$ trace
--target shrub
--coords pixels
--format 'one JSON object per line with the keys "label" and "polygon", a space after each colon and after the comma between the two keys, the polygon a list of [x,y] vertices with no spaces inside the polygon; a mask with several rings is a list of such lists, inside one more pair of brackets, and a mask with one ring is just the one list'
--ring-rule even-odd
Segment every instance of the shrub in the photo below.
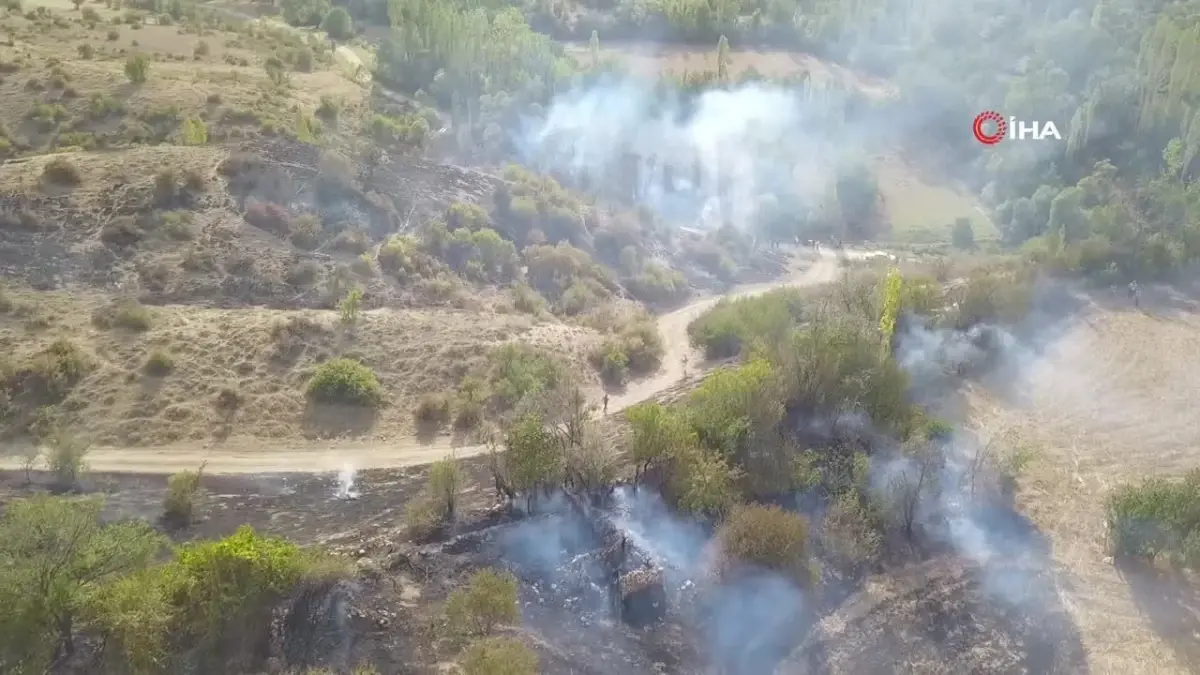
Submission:
{"label": "shrub", "polygon": [[465,586],[452,592],[446,601],[446,617],[452,630],[460,634],[484,636],[490,635],[496,626],[519,619],[517,579],[509,573],[490,569],[482,569],[474,573]]}
{"label": "shrub", "polygon": [[739,565],[746,564],[782,573],[806,588],[815,582],[815,572],[808,552],[808,524],[804,517],[776,506],[744,505],[735,508],[717,534],[722,554],[722,570],[727,573],[736,569]]}
{"label": "shrub", "polygon": [[462,658],[461,665],[465,675],[536,675],[539,671],[539,662],[536,654],[518,640],[510,638],[487,638],[472,644]]}
{"label": "shrub", "polygon": [[609,384],[619,385],[624,383],[627,372],[642,375],[652,373],[660,367],[664,349],[656,324],[650,319],[640,319],[624,329],[618,336],[602,343],[589,357],[593,366],[599,370],[602,378]]}
{"label": "shrub", "polygon": [[210,52],[210,47],[209,43],[203,40],[199,40],[195,46],[193,51],[195,57],[200,58],[207,56]]}
{"label": "shrub", "polygon": [[83,181],[82,175],[78,168],[69,159],[58,157],[49,161],[44,167],[42,175],[43,180],[54,185],[73,187],[81,185]]}
{"label": "shrub", "polygon": [[169,478],[167,492],[164,498],[164,519],[171,524],[181,526],[189,525],[193,521],[195,506],[195,498],[200,491],[203,463],[197,470],[177,472]]}
{"label": "shrub", "polygon": [[1174,481],[1158,478],[1120,487],[1109,497],[1107,509],[1107,523],[1109,534],[1109,544],[1115,557],[1143,557],[1152,559],[1164,554],[1173,564],[1200,570],[1200,470],[1192,470],[1181,480]]}
{"label": "shrub", "polygon": [[338,308],[341,321],[346,324],[352,324],[356,323],[359,317],[363,300],[363,291],[359,288],[354,288],[349,290],[338,304]]}
{"label": "shrub", "polygon": [[197,118],[189,117],[183,120],[180,127],[180,139],[182,144],[186,146],[201,146],[207,144],[208,140],[208,130],[203,121]]}
{"label": "shrub", "polygon": [[5,373],[7,389],[11,391],[20,391],[50,400],[61,400],[67,393],[69,389],[91,369],[92,361],[79,347],[64,339],[59,339],[45,349],[33,355],[23,363]]}
{"label": "shrub", "polygon": [[431,465],[428,481],[427,490],[431,498],[444,518],[451,519],[455,516],[457,508],[457,495],[461,488],[463,479],[461,470],[456,460],[451,456],[438,461]]}
{"label": "shrub", "polygon": [[150,63],[149,58],[144,54],[138,53],[129,57],[126,62],[124,69],[125,74],[131,83],[136,84],[141,84],[147,81]]}
{"label": "shrub", "polygon": [[464,228],[475,231],[485,228],[489,223],[489,216],[485,210],[477,204],[465,202],[455,202],[446,210],[445,220],[448,227],[452,230],[460,228]]}
{"label": "shrub", "polygon": [[79,479],[86,471],[85,457],[90,448],[89,443],[64,432],[58,431],[51,434],[48,440],[47,466],[54,477],[54,482],[57,487],[64,489],[76,488]]}
{"label": "shrub", "polygon": [[451,402],[450,397],[443,394],[428,394],[420,400],[414,413],[416,423],[422,427],[434,430],[439,429],[449,421],[451,416]]}
{"label": "shrub", "polygon": [[804,317],[802,296],[796,289],[779,289],[756,297],[721,300],[711,309],[690,323],[687,330],[691,344],[695,347],[703,349],[707,359],[721,359],[739,355],[750,344],[782,344]]}
{"label": "shrub", "polygon": [[167,352],[163,350],[157,349],[150,353],[145,364],[145,370],[148,374],[159,377],[164,376],[173,371],[175,363],[173,357]]}
{"label": "shrub", "polygon": [[107,306],[94,311],[92,318],[93,325],[105,329],[120,328],[137,332],[144,332],[150,330],[153,322],[151,312],[134,299],[121,299],[113,302]]}
{"label": "shrub", "polygon": [[244,217],[247,223],[281,237],[289,237],[293,230],[292,215],[286,208],[277,204],[252,199],[247,201]]}
{"label": "shrub", "polygon": [[85,60],[90,60],[94,55],[94,47],[89,44],[85,43],[78,46],[77,50],[81,58]]}
{"label": "shrub", "polygon": [[328,95],[321,95],[319,106],[314,113],[317,117],[329,122],[335,122],[339,117],[342,106],[338,100]]}
{"label": "shrub", "polygon": [[540,395],[557,387],[564,379],[563,370],[558,361],[529,345],[521,343],[512,343],[496,348],[490,356],[491,369],[489,378],[494,402],[503,409],[512,409],[524,400]]}
{"label": "shrub", "polygon": [[318,367],[308,385],[308,395],[316,401],[328,403],[343,403],[359,405],[375,406],[382,402],[382,388],[376,375],[369,367],[355,360],[344,358],[339,358],[325,362]]}
{"label": "shrub", "polygon": [[107,31],[106,36],[107,41],[115,41],[119,39],[120,35],[119,31],[114,29]]}

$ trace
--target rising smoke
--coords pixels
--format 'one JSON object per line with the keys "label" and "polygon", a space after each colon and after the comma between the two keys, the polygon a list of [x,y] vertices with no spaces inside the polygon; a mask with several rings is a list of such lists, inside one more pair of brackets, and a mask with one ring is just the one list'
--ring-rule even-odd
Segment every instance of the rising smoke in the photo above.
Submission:
{"label": "rising smoke", "polygon": [[691,222],[710,227],[726,222],[748,231],[775,213],[786,210],[797,216],[823,206],[841,170],[857,162],[868,144],[850,131],[868,128],[845,116],[850,93],[750,82],[727,90],[710,90],[688,97],[633,78],[607,80],[576,89],[554,98],[543,116],[529,120],[514,142],[523,162],[576,183],[645,206],[671,222]]}

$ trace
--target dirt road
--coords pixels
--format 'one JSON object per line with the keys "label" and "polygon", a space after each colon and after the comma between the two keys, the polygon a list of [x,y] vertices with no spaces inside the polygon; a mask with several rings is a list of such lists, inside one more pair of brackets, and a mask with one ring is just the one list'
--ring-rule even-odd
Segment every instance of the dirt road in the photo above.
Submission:
{"label": "dirt road", "polygon": [[[207,463],[205,471],[212,474],[234,474],[336,471],[348,466],[360,469],[414,466],[430,463],[452,452],[459,458],[478,455],[488,451],[485,445],[456,445],[447,437],[424,443],[412,437],[385,441],[332,441],[282,444],[261,439],[233,438],[219,444],[194,442],[154,447],[95,447],[89,452],[88,463],[92,471],[132,473],[172,473]],[[610,399],[609,414],[615,414],[630,406],[652,398],[678,384],[683,376],[683,360],[686,355],[692,374],[699,374],[701,355],[692,351],[686,332],[688,323],[715,304],[722,296],[704,298],[659,318],[659,328],[665,347],[663,366],[655,376],[631,384],[625,392]],[[779,287],[814,285],[837,279],[839,266],[836,258],[828,254],[784,278],[768,283],[740,287],[723,297],[753,296]],[[0,451],[0,469],[20,469],[20,460],[9,451]],[[849,257],[861,258],[871,254],[847,251]]]}

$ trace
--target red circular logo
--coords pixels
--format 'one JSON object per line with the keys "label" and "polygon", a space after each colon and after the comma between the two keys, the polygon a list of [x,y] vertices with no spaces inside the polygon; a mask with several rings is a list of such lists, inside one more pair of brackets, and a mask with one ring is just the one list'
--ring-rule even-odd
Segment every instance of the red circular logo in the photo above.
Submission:
{"label": "red circular logo", "polygon": [[[973,132],[976,139],[981,143],[985,145],[995,145],[1005,138],[1008,128],[1007,123],[999,113],[992,111],[985,111],[977,116],[974,120],[973,125]],[[985,130],[985,125],[992,122],[995,126],[994,132],[988,134]]]}

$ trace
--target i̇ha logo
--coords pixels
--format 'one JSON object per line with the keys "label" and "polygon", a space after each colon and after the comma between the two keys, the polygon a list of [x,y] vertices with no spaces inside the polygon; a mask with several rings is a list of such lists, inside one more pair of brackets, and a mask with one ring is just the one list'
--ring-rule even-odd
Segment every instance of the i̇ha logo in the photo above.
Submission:
{"label": "i\u0307ha logo", "polygon": [[977,141],[985,145],[996,145],[1003,139],[1022,140],[1030,139],[1037,140],[1043,140],[1047,138],[1061,140],[1061,136],[1053,121],[1043,123],[1038,121],[1028,122],[1011,117],[1006,120],[1002,115],[993,111],[985,111],[975,118],[973,124],[973,133]]}

